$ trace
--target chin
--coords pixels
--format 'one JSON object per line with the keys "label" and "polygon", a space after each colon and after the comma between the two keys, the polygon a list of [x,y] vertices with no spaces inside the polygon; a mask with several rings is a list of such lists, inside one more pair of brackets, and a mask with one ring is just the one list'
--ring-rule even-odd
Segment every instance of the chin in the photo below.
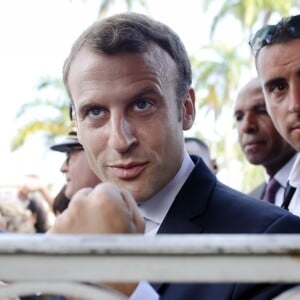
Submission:
{"label": "chin", "polygon": [[300,145],[294,145],[296,146],[292,145],[293,148],[298,152],[300,152]]}
{"label": "chin", "polygon": [[249,162],[254,165],[262,165],[263,163],[263,162],[260,158],[256,159],[251,158],[247,160],[249,161]]}

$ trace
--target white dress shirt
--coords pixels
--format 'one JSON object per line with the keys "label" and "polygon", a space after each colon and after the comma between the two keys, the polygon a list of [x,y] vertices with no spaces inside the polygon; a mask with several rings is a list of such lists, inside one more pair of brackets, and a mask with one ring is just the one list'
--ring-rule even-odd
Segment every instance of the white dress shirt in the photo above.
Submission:
{"label": "white dress shirt", "polygon": [[[194,164],[187,152],[185,152],[183,162],[181,167],[175,177],[157,194],[155,196],[144,202],[139,204],[140,211],[145,221],[145,236],[154,236],[157,232],[160,226],[177,195],[194,168]],[[144,281],[140,281],[137,287],[133,293],[130,297],[130,300],[158,300],[159,296],[149,283]]]}
{"label": "white dress shirt", "polygon": [[189,155],[185,151],[184,159],[181,167],[175,177],[157,194],[148,200],[144,202],[139,204],[140,211],[145,221],[145,235],[155,235],[171,206],[177,195],[192,171],[194,167],[194,164]]}
{"label": "white dress shirt", "polygon": [[[274,203],[275,205],[280,207],[282,205],[284,196],[284,192],[287,185],[287,182],[294,164],[298,155],[299,154],[295,154],[278,172],[273,176],[280,185],[280,187],[277,192],[275,197],[275,201]],[[268,182],[269,178],[265,181]]]}
{"label": "white dress shirt", "polygon": [[296,188],[296,190],[291,200],[289,207],[289,211],[290,211],[294,214],[300,216],[300,154],[298,153],[294,164],[289,177],[289,181],[290,185]]}

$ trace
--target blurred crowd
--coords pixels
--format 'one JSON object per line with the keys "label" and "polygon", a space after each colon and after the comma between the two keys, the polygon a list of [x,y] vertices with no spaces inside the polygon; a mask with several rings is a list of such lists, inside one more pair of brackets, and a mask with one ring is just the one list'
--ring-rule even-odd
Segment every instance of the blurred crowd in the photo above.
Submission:
{"label": "blurred crowd", "polygon": [[0,230],[17,233],[45,233],[53,223],[55,218],[53,207],[54,198],[52,195],[50,190],[37,175],[31,174],[24,176],[19,184],[16,188],[15,196],[9,198],[7,197],[0,197]]}

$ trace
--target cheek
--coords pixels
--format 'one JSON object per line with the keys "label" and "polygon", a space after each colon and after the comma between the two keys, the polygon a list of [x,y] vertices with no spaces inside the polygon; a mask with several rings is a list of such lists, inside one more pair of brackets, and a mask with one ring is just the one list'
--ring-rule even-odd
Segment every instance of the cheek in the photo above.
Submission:
{"label": "cheek", "polygon": [[102,165],[101,161],[105,160],[105,153],[109,153],[111,151],[106,151],[107,145],[109,144],[104,141],[104,137],[102,138],[101,139],[102,134],[93,135],[91,134],[87,136],[86,136],[83,142],[85,146],[84,145],[85,151],[85,157],[86,163],[90,166],[94,173],[99,175],[100,169],[99,165],[100,166]]}
{"label": "cheek", "polygon": [[167,155],[172,155],[173,153],[177,155],[175,150],[178,149],[180,152],[181,147],[178,146],[182,144],[184,144],[183,141],[183,135],[182,122],[179,122],[177,118],[175,120],[173,117],[173,120],[169,120],[164,130],[164,136],[162,139],[161,143],[166,145],[166,148],[168,152]]}
{"label": "cheek", "polygon": [[282,114],[281,114],[279,110],[275,110],[277,111],[273,111],[272,118],[273,122],[273,126],[275,127],[273,134],[273,137],[279,135],[283,136],[285,132],[286,117],[285,119]]}
{"label": "cheek", "polygon": [[165,122],[157,122],[155,121],[147,124],[147,126],[142,126],[140,125],[136,131],[136,136],[138,140],[140,152],[142,149],[146,152],[151,153],[157,157],[161,157],[160,159],[165,160],[165,156],[170,154],[169,147],[173,146],[169,143],[174,143],[173,135],[174,129],[173,127],[172,131],[169,123],[169,119]]}
{"label": "cheek", "polygon": [[82,142],[84,146],[86,154],[91,157],[95,156],[99,150],[100,149],[103,147],[103,141],[104,139],[100,137],[104,135],[98,130],[98,131],[92,129],[89,131],[93,132],[85,135],[82,135]]}
{"label": "cheek", "polygon": [[242,138],[242,132],[243,134],[242,128],[242,124],[240,121],[239,125],[237,125],[236,129],[237,129],[236,133],[237,131],[237,135],[239,142]]}
{"label": "cheek", "polygon": [[267,107],[267,111],[270,117],[271,121],[274,125],[278,120],[278,119],[282,118],[282,109],[279,105],[269,104]]}
{"label": "cheek", "polygon": [[80,162],[74,158],[72,162],[70,163],[69,168],[69,174],[73,177],[71,178],[76,178],[79,170],[80,170]]}

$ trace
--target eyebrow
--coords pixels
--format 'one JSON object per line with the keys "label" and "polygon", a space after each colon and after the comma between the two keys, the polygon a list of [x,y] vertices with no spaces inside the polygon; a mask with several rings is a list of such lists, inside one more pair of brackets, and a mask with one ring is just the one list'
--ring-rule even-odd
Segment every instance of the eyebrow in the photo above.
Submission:
{"label": "eyebrow", "polygon": [[285,78],[283,77],[276,77],[278,78],[274,78],[269,80],[263,84],[264,89],[265,89],[271,86],[272,85],[273,85],[277,82],[285,80]]}
{"label": "eyebrow", "polygon": [[255,105],[251,108],[255,110],[257,109],[264,108],[266,108],[266,104],[264,103],[260,103]]}
{"label": "eyebrow", "polygon": [[159,94],[160,96],[160,92],[159,89],[152,87],[146,87],[144,88],[140,91],[136,93],[136,94],[131,97],[134,98],[139,98],[144,96],[145,95],[149,95],[153,94],[154,95]]}
{"label": "eyebrow", "polygon": [[233,116],[235,116],[239,113],[242,113],[243,111],[239,109],[237,110],[235,110]]}
{"label": "eyebrow", "polygon": [[[264,103],[260,103],[256,104],[250,108],[251,111],[255,111],[255,110],[263,108],[266,109],[266,104]],[[244,110],[242,109],[239,109],[235,110],[233,115],[235,116],[240,113],[244,113]]]}

